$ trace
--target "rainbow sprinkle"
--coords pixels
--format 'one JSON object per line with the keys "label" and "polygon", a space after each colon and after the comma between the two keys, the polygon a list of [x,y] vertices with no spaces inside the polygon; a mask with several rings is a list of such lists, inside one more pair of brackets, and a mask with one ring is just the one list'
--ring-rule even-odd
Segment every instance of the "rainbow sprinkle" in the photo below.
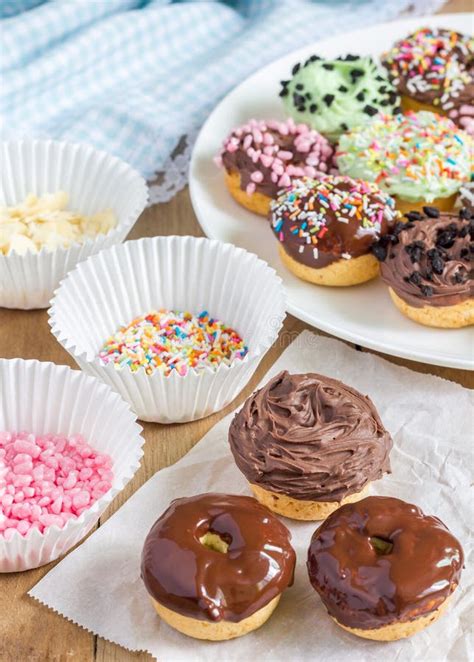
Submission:
{"label": "rainbow sprinkle", "polygon": [[416,98],[418,95],[434,97],[431,102],[435,105],[447,110],[453,107],[452,98],[456,98],[473,79],[469,71],[469,63],[472,58],[473,46],[473,39],[450,30],[441,29],[421,28],[406,38],[401,40],[387,53],[382,56],[382,60],[389,71],[394,85],[398,86],[405,85],[408,93]]}
{"label": "rainbow sprinkle", "polygon": [[98,355],[99,360],[104,365],[112,362],[117,370],[127,366],[133,373],[143,367],[148,375],[157,370],[166,376],[174,372],[184,377],[190,369],[201,370],[208,368],[215,369],[221,363],[229,365],[235,360],[242,360],[249,351],[236,331],[210,316],[207,311],[201,312],[197,317],[188,312],[178,312],[161,309],[136,318],[129,324],[120,328],[106,340]]}
{"label": "rainbow sprinkle", "polygon": [[347,175],[373,181],[393,195],[398,195],[402,198],[431,200],[438,196],[444,197],[456,192],[463,181],[468,181],[470,174],[473,144],[472,139],[469,135],[457,128],[451,120],[426,111],[416,113],[412,112],[396,116],[380,115],[365,126],[345,134],[341,138],[336,156],[336,160],[340,171]]}
{"label": "rainbow sprinkle", "polygon": [[[318,180],[303,178],[294,180],[290,187],[280,192],[279,197],[271,202],[271,220],[273,229],[278,239],[284,243],[288,234],[298,237],[299,253],[303,253],[307,245],[312,252],[314,259],[318,261],[319,253],[317,246],[329,230],[330,226],[335,223],[347,224],[354,220],[359,223],[358,235],[370,234],[377,236],[381,230],[383,221],[392,222],[399,217],[393,198],[382,192],[376,184],[343,176],[326,176]],[[350,259],[352,255],[343,251],[339,257]]]}

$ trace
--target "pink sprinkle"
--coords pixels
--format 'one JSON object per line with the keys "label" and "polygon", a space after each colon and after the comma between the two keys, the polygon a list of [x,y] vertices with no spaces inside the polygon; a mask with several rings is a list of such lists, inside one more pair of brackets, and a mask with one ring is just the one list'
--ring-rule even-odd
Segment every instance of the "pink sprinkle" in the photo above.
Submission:
{"label": "pink sprinkle", "polygon": [[80,435],[73,435],[68,438],[62,435],[45,435],[36,437],[32,434],[0,432],[0,536],[7,540],[13,539],[15,532],[25,537],[34,528],[43,534],[51,525],[63,528],[68,519],[77,517],[111,489],[113,480],[112,461],[109,456],[96,451],[88,445]]}
{"label": "pink sprinkle", "polygon": [[255,183],[251,182],[249,182],[246,188],[246,192],[248,195],[252,195],[255,192],[256,188],[256,187]]}
{"label": "pink sprinkle", "polygon": [[251,175],[251,180],[254,182],[258,183],[262,182],[264,177],[262,172],[257,170],[258,171],[254,171]]}
{"label": "pink sprinkle", "polygon": [[267,168],[271,167],[271,166],[273,162],[273,157],[265,154],[263,154],[260,156],[260,160],[263,165]]}

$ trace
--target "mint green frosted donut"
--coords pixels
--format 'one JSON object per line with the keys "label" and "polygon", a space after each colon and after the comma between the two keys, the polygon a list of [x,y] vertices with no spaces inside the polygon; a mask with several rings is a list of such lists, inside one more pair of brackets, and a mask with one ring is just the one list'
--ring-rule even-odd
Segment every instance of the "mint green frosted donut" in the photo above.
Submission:
{"label": "mint green frosted donut", "polygon": [[365,124],[373,116],[379,112],[392,113],[399,112],[400,98],[388,78],[387,72],[370,57],[347,56],[333,60],[324,60],[312,55],[303,65],[295,64],[291,81],[282,81],[282,89],[280,93],[287,113],[296,121],[308,124],[331,140],[336,141],[341,133],[356,126]]}
{"label": "mint green frosted donut", "polygon": [[336,162],[341,173],[353,177],[375,182],[389,194],[410,202],[426,201],[431,203],[437,198],[445,198],[457,193],[463,183],[470,180],[474,142],[469,135],[458,128],[450,119],[425,111],[416,113],[410,112],[404,115],[375,117],[370,123],[341,136],[336,154]]}

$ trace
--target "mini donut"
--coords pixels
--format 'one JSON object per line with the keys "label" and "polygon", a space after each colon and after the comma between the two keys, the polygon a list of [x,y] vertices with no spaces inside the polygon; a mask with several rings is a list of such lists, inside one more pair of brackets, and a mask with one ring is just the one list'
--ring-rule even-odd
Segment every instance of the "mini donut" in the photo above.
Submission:
{"label": "mini donut", "polygon": [[449,119],[425,111],[415,113],[409,111],[406,115],[388,116],[378,116],[365,126],[341,136],[336,156],[337,165],[341,173],[353,177],[375,182],[384,190],[396,199],[397,208],[403,213],[421,208],[428,203],[438,207],[444,211],[449,211],[453,208],[456,196],[462,184],[469,181],[474,143],[473,138],[461,130]]}
{"label": "mini donut", "polygon": [[370,251],[371,245],[386,232],[399,215],[394,208],[395,202],[375,184],[337,175],[330,175],[317,180],[306,178],[296,180],[271,203],[270,221],[274,233],[280,244],[280,256],[286,267],[301,279],[320,285],[333,286],[348,286],[365,282],[377,276],[379,271],[377,261]]}
{"label": "mini donut", "polygon": [[391,436],[384,427],[371,400],[354,389],[336,380],[316,374],[290,374],[286,371],[279,374],[249,397],[232,421],[229,430],[229,444],[236,463],[258,500],[274,512],[297,520],[319,520],[327,516],[342,504],[362,498],[370,483],[390,471],[389,453],[392,447]]}
{"label": "mini donut", "polygon": [[391,297],[398,309],[409,318],[423,325],[444,328],[459,328],[474,324],[474,293],[472,287],[470,259],[472,247],[471,242],[474,235],[474,214],[464,207],[457,214],[445,214],[433,207],[424,207],[424,213],[414,212],[407,214],[409,222],[395,226],[393,233],[385,236],[371,248],[373,252],[381,262],[381,278],[388,286]]}
{"label": "mini donut", "polygon": [[238,203],[255,213],[267,216],[271,199],[275,197],[280,189],[289,186],[293,177],[309,176],[314,177],[321,173],[328,173],[332,167],[333,149],[329,142],[314,130],[303,124],[296,125],[291,118],[284,121],[251,119],[245,124],[233,130],[225,140],[221,151],[216,160],[217,165],[224,167],[226,184],[231,194]]}
{"label": "mini donut", "polygon": [[[450,110],[472,101],[474,94],[473,66],[474,62],[474,39],[455,31],[442,28],[430,28],[424,27],[395,43],[392,49],[382,56],[382,62],[388,70],[393,83],[402,97],[403,111],[412,110],[416,111],[425,110],[444,115],[451,115]],[[453,118],[460,127],[465,129],[459,115],[455,114]]]}
{"label": "mini donut", "polygon": [[424,515],[420,508],[396,498],[372,496],[353,504],[345,505],[330,515],[313,535],[308,552],[307,566],[310,582],[321,598],[329,614],[342,628],[360,637],[381,641],[391,641],[411,636],[436,620],[444,610],[447,602],[459,583],[464,557],[461,545],[438,518]]}
{"label": "mini donut", "polygon": [[141,572],[144,583],[159,616],[174,629],[194,638],[218,641],[239,637],[263,625],[277,606],[282,592],[292,583],[296,557],[290,542],[291,536],[286,527],[264,507],[251,497],[209,493],[191,497],[176,499],[154,524],[146,538],[142,554]]}
{"label": "mini donut", "polygon": [[335,142],[343,132],[365,123],[380,111],[388,114],[400,112],[400,98],[394,87],[390,82],[387,72],[370,57],[362,57],[351,55],[329,60],[313,55],[304,64],[297,63],[292,70],[292,78],[281,82],[282,88],[280,92],[286,112],[296,121],[306,123]]}

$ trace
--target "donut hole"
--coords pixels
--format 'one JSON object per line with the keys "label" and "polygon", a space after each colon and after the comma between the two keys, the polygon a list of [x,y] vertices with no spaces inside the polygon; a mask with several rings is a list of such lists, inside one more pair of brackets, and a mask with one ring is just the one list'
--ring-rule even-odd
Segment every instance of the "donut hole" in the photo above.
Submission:
{"label": "donut hole", "polygon": [[226,554],[230,543],[218,534],[210,531],[199,538],[200,543],[207,548],[214,551],[219,553]]}
{"label": "donut hole", "polygon": [[371,536],[369,539],[370,543],[375,551],[377,555],[386,555],[390,554],[393,548],[393,543],[385,538],[378,536]]}

